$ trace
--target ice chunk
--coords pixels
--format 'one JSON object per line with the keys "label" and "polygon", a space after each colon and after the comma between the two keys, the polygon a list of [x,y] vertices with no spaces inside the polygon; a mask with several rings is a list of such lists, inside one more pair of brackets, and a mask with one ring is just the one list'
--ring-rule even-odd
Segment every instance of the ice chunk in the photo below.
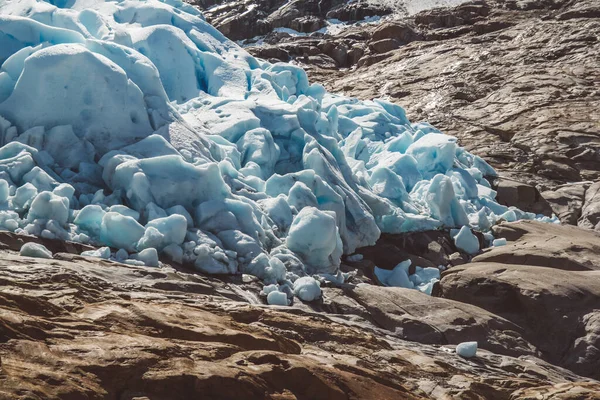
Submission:
{"label": "ice chunk", "polygon": [[454,242],[457,248],[469,254],[473,255],[479,253],[479,241],[477,237],[472,233],[471,229],[467,226],[463,226],[458,233],[454,237]]}
{"label": "ice chunk", "polygon": [[137,242],[143,237],[145,230],[136,220],[131,217],[126,216],[113,212],[107,212],[102,219],[100,233],[100,240],[112,247],[122,248],[128,251],[135,251]]}
{"label": "ice chunk", "polygon": [[311,277],[302,277],[295,280],[293,285],[294,293],[297,297],[304,301],[308,302],[313,301],[317,299],[321,296],[321,290],[320,285],[318,281]]}
{"label": "ice chunk", "polygon": [[9,185],[7,181],[3,179],[0,179],[0,204],[6,203],[8,200],[10,193],[10,189]]}
{"label": "ice chunk", "polygon": [[330,213],[321,211],[313,207],[306,207],[301,210],[292,223],[286,243],[289,249],[300,255],[312,273],[328,273],[335,272],[340,263],[340,258],[342,254],[342,245],[335,219]]}
{"label": "ice chunk", "polygon": [[444,174],[453,166],[455,154],[457,149],[456,138],[439,133],[430,133],[422,137],[408,147],[407,154],[411,155],[416,159],[419,171],[423,174],[424,178],[430,179],[435,175],[439,173]]}
{"label": "ice chunk", "polygon": [[346,257],[346,260],[350,262],[358,262],[362,260],[363,260],[363,256],[364,255],[356,253],[358,254],[349,255],[351,256]]}
{"label": "ice chunk", "polygon": [[275,291],[271,291],[267,296],[267,301],[269,305],[275,305],[286,306],[288,305],[288,301],[287,296],[286,294],[277,290]]}
{"label": "ice chunk", "polygon": [[497,238],[499,239],[494,239],[492,243],[492,246],[496,247],[505,246],[507,243],[507,239],[505,238]]}
{"label": "ice chunk", "polygon": [[178,214],[174,214],[167,217],[155,219],[149,222],[146,226],[146,231],[137,248],[141,249],[153,247],[160,251],[165,247],[171,244],[181,245],[185,239],[187,228],[187,219],[183,216]]}
{"label": "ice chunk", "polygon": [[456,348],[456,353],[460,356],[464,358],[470,358],[475,356],[477,351],[478,346],[478,342],[474,341],[470,341],[472,342],[463,342],[457,345]]}
{"label": "ice chunk", "polygon": [[159,263],[158,258],[158,254],[155,248],[148,248],[143,250],[136,254],[132,254],[129,258],[136,260],[141,261],[147,266],[154,267],[158,267]]}
{"label": "ice chunk", "polygon": [[28,221],[32,221],[38,219],[54,220],[63,225],[67,223],[69,216],[69,200],[63,197],[56,195],[52,192],[44,191],[36,196],[31,205],[28,215]]}
{"label": "ice chunk", "polygon": [[[25,60],[21,74],[11,94],[0,106],[0,113],[16,123],[17,127],[23,130],[36,126],[71,125],[76,134],[84,135],[100,154],[133,142],[137,138],[146,136],[152,129],[149,122],[142,91],[128,79],[124,70],[106,57],[90,51],[80,44],[59,44],[38,50]],[[61,157],[68,164],[67,153],[63,152]]]}
{"label": "ice chunk", "polygon": [[41,258],[45,258],[49,259],[53,258],[52,252],[42,245],[38,243],[29,242],[22,245],[20,251],[20,255],[23,256]]}
{"label": "ice chunk", "polygon": [[104,216],[107,213],[98,205],[87,205],[78,212],[73,222],[73,223],[94,236],[100,236],[100,230]]}
{"label": "ice chunk", "polygon": [[91,250],[82,252],[81,255],[84,256],[95,257],[105,259],[110,259],[111,255],[111,252],[109,247],[103,247],[96,250]]}
{"label": "ice chunk", "polygon": [[408,270],[411,264],[411,260],[405,260],[397,265],[393,270],[388,270],[377,267],[375,267],[374,272],[377,277],[382,284],[386,286],[409,288],[410,289],[414,288],[414,284],[409,278]]}

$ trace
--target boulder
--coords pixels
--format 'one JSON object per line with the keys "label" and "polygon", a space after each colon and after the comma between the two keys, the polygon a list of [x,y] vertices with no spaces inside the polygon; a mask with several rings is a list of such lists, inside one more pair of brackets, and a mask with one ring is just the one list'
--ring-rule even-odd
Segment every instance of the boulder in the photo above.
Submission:
{"label": "boulder", "polygon": [[389,39],[384,39],[370,43],[369,46],[371,49],[377,53],[385,53],[389,51],[394,50],[400,47],[400,43],[396,40],[387,38]]}
{"label": "boulder", "polygon": [[561,222],[572,225],[577,225],[579,217],[580,218],[585,197],[586,189],[589,185],[585,183],[580,183],[576,184],[570,184],[561,186],[553,190],[545,191],[541,193],[542,197],[546,200],[552,209],[553,213],[557,215],[561,221]]}
{"label": "boulder", "polygon": [[585,196],[585,200],[581,212],[581,216],[578,222],[578,226],[590,229],[600,230],[600,181],[591,185],[587,190]]}
{"label": "boulder", "polygon": [[514,206],[522,210],[550,216],[552,212],[552,208],[550,206],[535,187],[526,183],[517,181],[511,179],[499,178],[496,186],[497,195],[496,199],[501,204],[508,206]]}
{"label": "boulder", "polygon": [[375,42],[385,39],[395,39],[400,44],[406,44],[416,40],[421,40],[421,35],[415,31],[412,27],[404,23],[395,22],[393,23],[386,23],[379,26],[372,32],[371,40]]}

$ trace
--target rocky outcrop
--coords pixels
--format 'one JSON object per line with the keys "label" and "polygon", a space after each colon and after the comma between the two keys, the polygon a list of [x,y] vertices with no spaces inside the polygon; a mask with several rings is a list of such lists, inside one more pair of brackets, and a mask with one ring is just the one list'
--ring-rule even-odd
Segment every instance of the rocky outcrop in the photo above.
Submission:
{"label": "rocky outcrop", "polygon": [[[13,250],[21,239],[1,234],[0,242],[4,244],[0,259],[0,399],[143,399],[234,398],[255,399],[316,399],[519,398],[553,393],[554,398],[592,398],[600,389],[600,382],[586,379],[538,359],[532,345],[519,337],[524,334],[516,324],[477,307],[444,299],[432,299],[415,291],[364,285],[324,289],[323,302],[299,304],[293,307],[268,307],[260,304],[257,294],[261,285],[245,277],[213,279],[164,265],[160,268],[137,267],[66,253],[56,253],[53,260],[21,257]],[[481,340],[482,346],[474,359],[464,360],[453,352],[454,343],[472,338]]]}
{"label": "rocky outcrop", "polygon": [[597,367],[600,362],[600,311],[596,308],[600,301],[600,271],[568,271],[532,265],[524,265],[475,262],[467,265],[454,268],[445,275],[440,284],[444,297],[476,305],[504,318],[523,328],[525,332],[523,338],[533,344],[547,361],[570,369],[580,374],[598,379],[600,375]]}
{"label": "rocky outcrop", "polygon": [[510,241],[506,246],[491,249],[474,258],[474,262],[444,272],[440,285],[440,290],[443,297],[475,305],[512,322],[524,330],[523,338],[535,346],[545,360],[570,369],[580,374],[598,379],[600,375],[597,366],[600,362],[600,275],[600,234],[573,227],[524,221],[496,226],[493,233]]}
{"label": "rocky outcrop", "polygon": [[571,226],[564,226],[531,221],[521,221],[517,223],[506,223],[493,227],[494,236],[506,238],[511,244],[507,246],[495,247],[488,249],[473,259],[474,262],[490,262],[506,264],[531,265],[571,271],[583,271],[600,270],[600,234],[592,231],[581,229]]}

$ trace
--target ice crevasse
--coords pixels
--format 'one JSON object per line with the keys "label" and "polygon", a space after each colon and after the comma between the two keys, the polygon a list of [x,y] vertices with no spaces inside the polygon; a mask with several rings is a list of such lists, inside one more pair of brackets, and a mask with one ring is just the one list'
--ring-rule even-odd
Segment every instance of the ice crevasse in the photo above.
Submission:
{"label": "ice crevasse", "polygon": [[[486,178],[496,173],[486,162],[458,146],[455,138],[443,134],[427,123],[410,123],[401,107],[382,100],[364,101],[328,93],[319,84],[310,84],[304,71],[298,66],[255,59],[212,27],[196,9],[178,0],[118,1],[69,0],[65,1],[7,0],[0,3],[0,228],[14,232],[111,247],[121,260],[142,264],[160,255],[210,274],[249,273],[293,297],[293,281],[318,274],[340,280],[340,257],[376,241],[381,232],[393,233],[426,229],[472,227],[485,232],[498,220],[536,217],[498,204]],[[284,303],[276,294],[273,302]]]}

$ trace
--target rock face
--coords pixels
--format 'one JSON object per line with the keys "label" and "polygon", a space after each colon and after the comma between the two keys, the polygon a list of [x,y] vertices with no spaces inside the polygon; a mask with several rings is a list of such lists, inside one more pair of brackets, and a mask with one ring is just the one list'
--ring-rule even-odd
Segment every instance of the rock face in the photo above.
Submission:
{"label": "rock face", "polygon": [[[220,280],[196,275],[164,265],[160,268],[137,267],[60,252],[51,260],[22,257],[16,253],[20,238],[2,234],[0,240],[4,244],[0,259],[0,399],[143,399],[233,398],[256,399],[313,399],[524,398],[552,394],[551,398],[593,398],[600,389],[600,382],[586,379],[538,359],[533,345],[520,337],[526,334],[514,323],[474,306],[443,299],[432,299],[415,291],[366,285],[325,288],[323,302],[284,307],[263,307],[256,295],[260,287],[257,283],[238,278]],[[464,339],[481,340],[476,358],[465,360],[453,353],[453,346]]]}
{"label": "rock face", "polygon": [[439,286],[443,297],[475,305],[504,318],[524,329],[523,339],[527,340],[541,352],[541,357],[552,363],[565,367],[580,374],[598,379],[600,372],[597,367],[600,362],[600,267],[600,235],[573,227],[551,225],[533,222],[521,222],[497,226],[493,233],[509,240],[508,245],[492,249],[474,258],[473,263],[454,268],[444,273]]}

